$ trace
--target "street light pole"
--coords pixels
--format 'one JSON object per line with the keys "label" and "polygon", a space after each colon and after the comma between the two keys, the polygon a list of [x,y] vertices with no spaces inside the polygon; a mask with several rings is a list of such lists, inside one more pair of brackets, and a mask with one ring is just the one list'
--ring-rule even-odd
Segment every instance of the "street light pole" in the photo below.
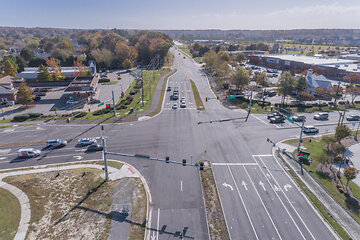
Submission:
{"label": "street light pole", "polygon": [[113,115],[115,118],[116,114],[115,102],[114,95],[114,91],[112,91],[112,95],[113,109]]}
{"label": "street light pole", "polygon": [[250,99],[249,108],[247,116],[245,120],[246,123],[251,112],[252,101],[253,89],[254,88],[251,88],[251,92]]}
{"label": "street light pole", "polygon": [[[298,149],[298,152],[300,152],[302,139],[302,135],[304,128],[305,118],[303,118],[301,130],[299,140],[298,147],[297,151]],[[302,160],[300,160],[301,173],[303,176],[303,169]]]}
{"label": "street light pole", "polygon": [[360,124],[360,120],[358,124],[358,125],[354,139],[357,141],[357,137]]}
{"label": "street light pole", "polygon": [[102,138],[100,139],[102,139],[103,153],[104,166],[105,174],[105,181],[107,181],[109,179],[108,174],[107,158],[106,153],[106,144],[105,139],[102,135]]}

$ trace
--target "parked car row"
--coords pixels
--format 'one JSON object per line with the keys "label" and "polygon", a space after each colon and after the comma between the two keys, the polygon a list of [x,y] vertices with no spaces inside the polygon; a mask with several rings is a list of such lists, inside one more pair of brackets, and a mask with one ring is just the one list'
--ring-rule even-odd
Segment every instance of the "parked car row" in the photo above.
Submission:
{"label": "parked car row", "polygon": [[[87,146],[86,151],[88,152],[97,151],[101,151],[103,150],[103,146],[101,144],[97,144],[97,139],[93,138],[83,138],[79,140],[76,146],[81,147]],[[26,158],[37,157],[41,155],[41,150],[36,149],[32,148],[23,148],[18,150],[18,158]],[[54,139],[52,140],[48,140],[46,143],[46,148],[53,148],[51,149],[59,148],[63,147],[67,145],[67,141],[66,140],[58,139]]]}

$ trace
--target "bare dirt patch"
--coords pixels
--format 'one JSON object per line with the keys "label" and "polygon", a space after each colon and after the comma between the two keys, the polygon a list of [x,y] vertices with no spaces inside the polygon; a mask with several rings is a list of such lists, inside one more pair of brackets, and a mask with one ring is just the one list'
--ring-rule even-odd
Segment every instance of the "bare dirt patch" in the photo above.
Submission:
{"label": "bare dirt patch", "polygon": [[17,187],[26,193],[30,200],[31,212],[31,217],[30,224],[26,239],[107,239],[109,230],[111,225],[111,216],[109,212],[112,201],[113,188],[119,181],[112,181],[104,182],[100,176],[101,170],[95,169],[74,169],[70,170],[66,170],[42,173],[38,174],[32,174],[9,177],[5,178],[4,181]]}

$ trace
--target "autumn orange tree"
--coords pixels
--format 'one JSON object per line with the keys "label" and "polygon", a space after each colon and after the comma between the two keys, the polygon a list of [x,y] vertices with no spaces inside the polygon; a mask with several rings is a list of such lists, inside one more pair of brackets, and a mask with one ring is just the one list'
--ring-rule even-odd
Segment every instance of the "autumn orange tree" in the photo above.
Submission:
{"label": "autumn orange tree", "polygon": [[348,187],[348,185],[349,181],[353,180],[357,177],[356,176],[359,172],[356,168],[350,167],[348,167],[344,169],[344,177],[345,177],[347,181],[346,186],[347,189]]}
{"label": "autumn orange tree", "polygon": [[62,74],[60,65],[60,61],[58,59],[54,58],[48,58],[46,61],[47,66],[51,68],[52,69],[49,69],[52,76],[52,79],[56,81],[65,79],[65,76]]}
{"label": "autumn orange tree", "polygon": [[347,89],[346,92],[346,93],[350,95],[352,100],[352,104],[354,104],[355,99],[359,96],[360,96],[360,87],[351,87]]}
{"label": "autumn orange tree", "polygon": [[74,74],[73,72],[74,77],[84,77],[89,76],[89,72],[85,66],[80,60],[76,60],[73,65],[75,69]]}

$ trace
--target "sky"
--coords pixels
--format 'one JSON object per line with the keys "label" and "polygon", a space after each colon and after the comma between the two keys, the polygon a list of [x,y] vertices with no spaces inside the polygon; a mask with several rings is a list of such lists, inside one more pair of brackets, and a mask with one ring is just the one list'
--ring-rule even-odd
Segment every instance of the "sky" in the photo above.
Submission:
{"label": "sky", "polygon": [[90,29],[98,28],[107,29],[115,28],[124,29],[257,29],[291,29],[338,28],[360,28],[360,22],[358,18],[360,14],[360,0],[344,0],[340,1],[326,0],[303,0],[299,1],[289,0],[190,0],[108,0],[0,0],[0,26],[27,27],[52,27]]}

